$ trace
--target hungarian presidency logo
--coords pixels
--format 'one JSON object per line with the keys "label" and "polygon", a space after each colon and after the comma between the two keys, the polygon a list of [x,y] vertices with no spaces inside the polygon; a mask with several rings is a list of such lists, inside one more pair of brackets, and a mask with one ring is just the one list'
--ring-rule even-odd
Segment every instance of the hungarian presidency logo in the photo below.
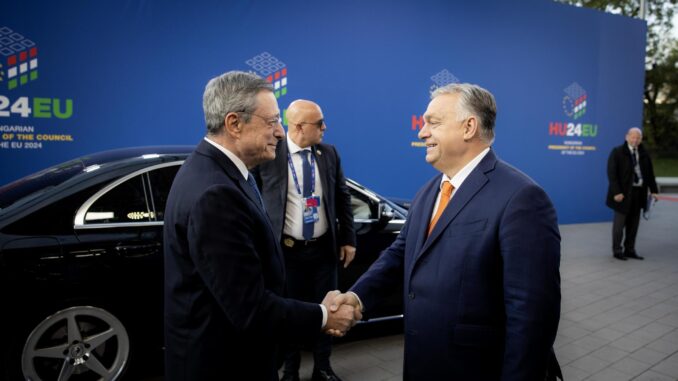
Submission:
{"label": "hungarian presidency logo", "polygon": [[11,90],[19,86],[25,85],[31,81],[37,80],[38,76],[38,50],[35,43],[22,35],[3,25],[0,29],[0,70],[0,82],[7,82],[7,89]]}
{"label": "hungarian presidency logo", "polygon": [[563,90],[566,94],[562,100],[562,107],[565,114],[569,120],[549,121],[548,133],[553,139],[548,146],[548,150],[559,151],[561,155],[582,156],[589,152],[597,150],[594,143],[598,133],[598,125],[588,117],[584,119],[587,109],[587,101],[588,95],[586,90],[575,81]]}
{"label": "hungarian presidency logo", "polygon": [[587,99],[587,92],[578,83],[574,82],[563,90],[566,94],[562,101],[563,109],[566,115],[576,120],[586,113]]}
{"label": "hungarian presidency logo", "polygon": [[287,65],[267,52],[264,52],[245,61],[245,63],[253,69],[255,73],[265,78],[268,82],[273,84],[275,97],[279,98],[286,95],[288,82],[287,75]]}
{"label": "hungarian presidency logo", "polygon": [[451,83],[460,83],[459,79],[451,73],[446,69],[444,69],[429,78],[435,83],[431,85],[429,89],[429,93],[431,94],[437,89]]}
{"label": "hungarian presidency logo", "polygon": [[[429,88],[429,95],[432,95],[434,91],[441,87],[445,86],[452,83],[460,83],[460,80],[447,69],[443,69],[429,78],[433,81]],[[411,117],[411,131],[418,131],[422,129],[424,125],[424,119],[423,114],[413,114]],[[411,147],[425,147],[424,143],[418,140],[409,142]]]}

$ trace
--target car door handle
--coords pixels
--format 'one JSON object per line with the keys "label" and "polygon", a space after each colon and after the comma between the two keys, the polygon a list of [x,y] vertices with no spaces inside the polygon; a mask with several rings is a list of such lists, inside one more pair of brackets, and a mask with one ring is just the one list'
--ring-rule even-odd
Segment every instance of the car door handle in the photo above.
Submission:
{"label": "car door handle", "polygon": [[129,244],[125,245],[121,245],[115,246],[115,251],[119,254],[123,256],[130,257],[140,257],[144,256],[151,255],[159,251],[162,246],[159,242],[153,242],[151,243]]}

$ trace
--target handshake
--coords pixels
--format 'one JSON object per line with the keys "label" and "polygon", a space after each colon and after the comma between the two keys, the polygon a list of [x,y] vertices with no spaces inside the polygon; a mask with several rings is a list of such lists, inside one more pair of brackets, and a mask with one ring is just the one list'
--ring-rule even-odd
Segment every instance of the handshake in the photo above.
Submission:
{"label": "handshake", "polygon": [[323,332],[336,337],[341,337],[345,335],[349,329],[355,325],[358,320],[362,319],[361,307],[357,297],[352,293],[341,293],[337,289],[336,290],[328,292],[322,303],[326,307],[328,314],[327,322],[323,328]]}

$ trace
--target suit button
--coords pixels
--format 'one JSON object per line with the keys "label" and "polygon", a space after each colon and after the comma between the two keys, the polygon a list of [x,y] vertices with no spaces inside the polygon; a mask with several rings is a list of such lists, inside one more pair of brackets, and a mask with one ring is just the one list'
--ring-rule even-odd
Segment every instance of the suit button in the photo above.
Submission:
{"label": "suit button", "polygon": [[410,292],[409,294],[409,298],[412,300],[416,299],[415,298],[415,294],[414,292]]}

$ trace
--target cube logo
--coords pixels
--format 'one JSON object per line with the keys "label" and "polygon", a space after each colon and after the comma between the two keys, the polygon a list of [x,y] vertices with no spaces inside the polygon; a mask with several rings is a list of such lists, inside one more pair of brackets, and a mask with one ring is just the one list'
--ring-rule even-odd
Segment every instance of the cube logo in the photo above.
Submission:
{"label": "cube logo", "polygon": [[279,98],[286,95],[288,82],[287,75],[287,69],[286,64],[281,61],[267,52],[264,52],[245,61],[245,63],[253,69],[256,73],[264,78],[273,85],[275,98]]}
{"label": "cube logo", "polygon": [[431,95],[437,88],[442,87],[451,83],[458,83],[461,81],[446,69],[443,70],[430,77],[434,83],[429,90]]}
{"label": "cube logo", "polygon": [[577,83],[575,82],[564,89],[565,95],[562,102],[563,109],[566,115],[576,120],[581,117],[586,113],[587,99],[587,92]]}
{"label": "cube logo", "polygon": [[[444,69],[439,72],[430,77],[430,78],[434,83],[430,86],[429,91],[429,95],[432,95],[434,91],[441,87],[445,86],[452,83],[460,83],[460,80],[454,75],[446,69]],[[417,131],[422,129],[424,125],[424,119],[423,115],[417,115],[413,114],[411,117],[411,131]],[[418,147],[425,147],[425,143],[418,141],[411,142],[411,146]]]}
{"label": "cube logo", "polygon": [[38,76],[38,50],[36,44],[22,35],[5,26],[0,26],[0,83],[6,83],[7,89],[11,90],[20,86],[26,85],[29,82],[37,80]]}

